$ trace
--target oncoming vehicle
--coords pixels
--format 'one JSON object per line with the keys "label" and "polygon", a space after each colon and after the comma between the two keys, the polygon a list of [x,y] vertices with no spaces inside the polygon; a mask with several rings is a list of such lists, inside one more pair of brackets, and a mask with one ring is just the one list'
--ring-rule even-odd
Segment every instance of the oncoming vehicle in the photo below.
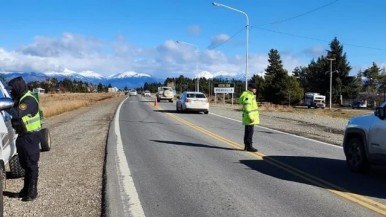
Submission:
{"label": "oncoming vehicle", "polygon": [[184,91],[178,98],[178,99],[176,103],[176,108],[177,112],[192,111],[199,112],[203,112],[206,114],[210,113],[209,112],[209,103],[207,98],[204,93],[198,92],[194,92]]}
{"label": "oncoming vehicle", "polygon": [[150,91],[146,90],[143,92],[143,96],[146,97],[151,97],[151,95]]}
{"label": "oncoming vehicle", "polygon": [[168,100],[169,102],[173,102],[174,97],[174,93],[172,88],[170,87],[158,87],[158,92],[156,93],[157,101],[158,102],[160,102],[162,100]]}
{"label": "oncoming vehicle", "polygon": [[345,130],[343,144],[344,151],[349,169],[355,172],[361,172],[366,171],[371,164],[377,164],[386,166],[386,141],[385,137],[386,133],[386,101],[383,104],[375,109],[374,114],[364,116],[354,117],[349,120]]}
{"label": "oncoming vehicle", "polygon": [[137,91],[134,89],[130,89],[129,92],[129,96],[136,96],[137,95]]}

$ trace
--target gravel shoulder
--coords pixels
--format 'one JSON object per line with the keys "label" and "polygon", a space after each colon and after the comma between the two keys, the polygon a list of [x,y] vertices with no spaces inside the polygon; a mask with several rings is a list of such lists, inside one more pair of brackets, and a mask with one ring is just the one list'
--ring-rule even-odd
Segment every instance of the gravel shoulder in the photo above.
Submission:
{"label": "gravel shoulder", "polygon": [[[126,96],[123,96],[98,102],[94,105],[56,116],[45,120],[44,126],[50,130],[52,147],[51,151],[41,153],[41,158],[39,163],[40,171],[38,186],[39,197],[32,202],[23,202],[19,199],[4,197],[4,216],[102,216],[102,205],[103,171],[107,138],[110,126],[119,103],[124,100]],[[327,142],[332,144],[341,145],[343,137],[343,130],[348,120],[336,118],[314,116],[310,114],[302,114],[287,112],[268,112],[260,111],[261,126],[279,130]],[[221,105],[211,105],[211,112],[241,121],[241,112],[234,107]],[[21,189],[23,179],[7,179],[5,191],[12,192],[17,192]]]}
{"label": "gravel shoulder", "polygon": [[[4,216],[101,216],[101,211],[103,170],[105,154],[105,149],[109,126],[118,105],[126,97],[122,96],[98,102],[92,106],[83,108],[44,120],[46,121],[43,126],[50,129],[52,149],[48,152],[42,152],[39,164],[38,198],[34,201],[30,202],[23,202],[19,199],[4,197]],[[17,192],[22,188],[23,178],[17,179],[8,179],[4,191]]]}

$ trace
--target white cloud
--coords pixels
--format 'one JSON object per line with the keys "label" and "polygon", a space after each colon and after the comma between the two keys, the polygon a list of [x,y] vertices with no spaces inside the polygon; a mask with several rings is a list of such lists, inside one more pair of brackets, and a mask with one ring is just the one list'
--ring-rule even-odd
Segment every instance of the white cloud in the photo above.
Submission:
{"label": "white cloud", "polygon": [[211,49],[212,49],[221,44],[229,40],[230,38],[230,36],[226,34],[222,34],[218,35],[212,38],[211,42],[208,48]]}
{"label": "white cloud", "polygon": [[[158,78],[175,77],[181,75],[194,78],[198,75],[204,77],[216,76],[219,73],[225,74],[240,75],[245,75],[245,57],[243,54],[235,55],[228,55],[221,51],[217,50],[197,50],[196,46],[185,43],[178,43],[173,40],[166,40],[158,46],[151,48],[142,47],[142,48],[128,42],[122,35],[118,35],[113,41],[107,42],[97,39],[69,33],[66,33],[57,38],[41,37],[43,36],[36,37],[32,43],[10,51],[0,48],[0,71],[51,72],[64,72],[67,70],[78,72],[76,73],[91,71],[106,77],[111,75],[125,72],[144,73]],[[254,74],[263,72],[268,64],[267,55],[262,55],[250,53],[249,58],[249,77]],[[301,62],[294,56],[282,56],[284,67],[288,70],[296,66]],[[222,42],[228,40],[229,36],[222,34],[213,38],[212,43]]]}

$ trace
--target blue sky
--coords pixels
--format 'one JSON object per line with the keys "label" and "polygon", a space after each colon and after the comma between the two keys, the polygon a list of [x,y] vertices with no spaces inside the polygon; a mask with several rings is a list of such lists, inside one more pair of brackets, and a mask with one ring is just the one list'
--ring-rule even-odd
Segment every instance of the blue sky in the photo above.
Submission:
{"label": "blue sky", "polygon": [[[212,6],[213,1],[201,0],[149,0],[145,1],[93,0],[13,0],[2,1],[0,9],[0,72],[17,71],[52,72],[74,71],[79,72],[91,71],[106,76],[126,72],[144,73],[158,78],[177,77],[181,74],[188,77],[205,76],[228,73],[234,75],[245,75],[246,18],[243,14],[221,7]],[[307,66],[312,59],[325,55],[331,41],[335,36],[343,44],[348,60],[353,68],[352,75],[371,66],[374,61],[380,67],[386,67],[386,25],[385,18],[386,0],[273,0],[267,1],[245,0],[220,0],[216,2],[241,10],[248,14],[250,23],[249,56],[249,77],[253,74],[262,74],[267,66],[268,53],[271,48],[279,50],[284,67],[291,73],[296,66]]]}

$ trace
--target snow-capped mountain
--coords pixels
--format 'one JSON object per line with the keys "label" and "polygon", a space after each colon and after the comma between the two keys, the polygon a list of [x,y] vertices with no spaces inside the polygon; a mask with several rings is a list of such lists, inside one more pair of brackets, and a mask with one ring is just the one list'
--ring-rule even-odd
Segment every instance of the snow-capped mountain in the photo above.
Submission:
{"label": "snow-capped mountain", "polygon": [[128,78],[133,78],[148,77],[150,78],[151,76],[147,74],[134,72],[135,71],[127,71],[129,72],[125,72],[112,75],[107,78],[111,79]]}
{"label": "snow-capped mountain", "polygon": [[[68,79],[86,82],[96,85],[100,83],[104,85],[109,85],[110,83],[113,87],[117,87],[121,89],[125,87],[130,88],[135,88],[142,87],[145,82],[150,83],[163,83],[164,79],[159,78],[155,78],[148,74],[131,71],[124,72],[105,77],[97,73],[92,71],[88,71],[76,72],[69,69],[65,69],[60,72],[48,72],[44,73],[30,72],[2,72],[3,77],[8,81],[15,77],[22,76],[27,82],[36,81],[43,81],[49,78],[55,78],[59,80]],[[244,80],[245,77],[242,74],[230,73],[222,71],[214,73],[211,73],[207,71],[202,71],[197,77],[204,77],[208,79],[216,78],[228,80],[236,79],[239,80]]]}
{"label": "snow-capped mountain", "polygon": [[110,84],[121,89],[125,87],[131,88],[135,88],[142,87],[145,82],[151,83],[156,82],[163,82],[162,79],[153,78],[147,74],[132,72],[125,72],[114,75],[107,77],[105,77],[95,72],[91,71],[87,71],[77,72],[67,69],[66,69],[61,72],[48,72],[44,73],[32,72],[2,72],[3,77],[8,81],[15,77],[22,76],[26,82],[37,81],[43,81],[49,78],[55,78],[59,80],[68,79],[86,82],[96,85],[100,83],[104,85],[108,85]]}

